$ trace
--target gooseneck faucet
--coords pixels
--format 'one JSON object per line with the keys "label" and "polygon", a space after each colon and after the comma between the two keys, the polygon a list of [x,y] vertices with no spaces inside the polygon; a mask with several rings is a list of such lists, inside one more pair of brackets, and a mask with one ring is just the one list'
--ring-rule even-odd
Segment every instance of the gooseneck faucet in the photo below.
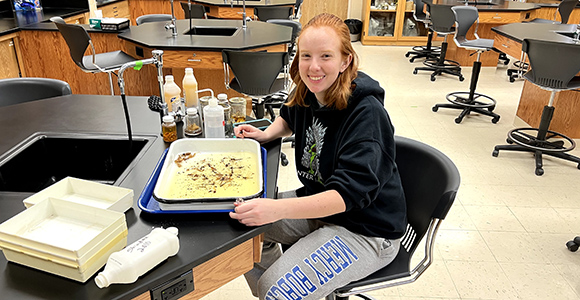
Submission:
{"label": "gooseneck faucet", "polygon": [[165,28],[166,30],[171,29],[172,31],[172,36],[176,37],[177,35],[176,18],[175,19],[174,8],[174,1],[172,0],[170,0],[171,10],[171,14],[172,16],[170,25],[169,23],[165,25]]}
{"label": "gooseneck faucet", "polygon": [[[242,26],[244,29],[247,28],[247,22],[246,17],[247,19],[246,10],[246,2],[247,1],[243,0],[242,17],[243,15],[243,26]],[[232,9],[234,4],[234,0],[232,0],[230,1]],[[235,0],[238,2],[239,4],[239,0]],[[226,0],[225,0],[223,1],[228,1]]]}

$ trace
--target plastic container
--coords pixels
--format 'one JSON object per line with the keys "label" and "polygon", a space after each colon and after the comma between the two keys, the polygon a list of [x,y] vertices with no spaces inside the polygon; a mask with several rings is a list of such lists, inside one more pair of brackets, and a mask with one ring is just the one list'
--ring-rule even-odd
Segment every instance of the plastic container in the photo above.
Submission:
{"label": "plastic container", "polygon": [[202,123],[204,122],[204,117],[203,112],[204,114],[204,108],[209,105],[209,101],[212,99],[216,99],[216,100],[218,99],[212,96],[204,96],[200,98],[199,99],[199,109],[198,114],[199,112]]}
{"label": "plastic container", "polygon": [[177,127],[175,122],[173,116],[169,115],[163,117],[162,132],[164,142],[169,142],[169,143],[174,141],[177,140]]}
{"label": "plastic container", "polygon": [[187,114],[185,120],[185,128],[184,132],[186,136],[197,136],[201,134],[202,132],[202,126],[199,115],[197,109],[198,108],[192,107],[187,109]]}
{"label": "plastic container", "polygon": [[185,68],[185,75],[182,82],[183,91],[183,95],[185,100],[185,106],[188,108],[194,107],[197,108],[198,106],[198,84],[194,75],[192,68]]}
{"label": "plastic container", "polygon": [[218,97],[218,104],[224,108],[224,117],[225,125],[224,123],[225,131],[225,136],[230,138],[233,137],[233,124],[231,120],[231,106],[230,106],[227,98],[227,94],[218,94],[217,99]]}
{"label": "plastic container", "polygon": [[160,228],[155,228],[149,234],[128,246],[123,250],[111,254],[103,271],[98,274],[95,279],[96,285],[100,288],[104,288],[113,283],[133,283],[142,275],[169,257],[175,255],[179,250],[178,228],[174,227],[170,227],[166,229]]}
{"label": "plastic container", "polygon": [[133,205],[134,190],[71,177],[67,177],[22,201],[27,209],[40,201],[50,197],[57,198],[99,208],[108,209],[120,212],[125,212]]}
{"label": "plastic container", "polygon": [[246,121],[246,99],[242,97],[234,97],[229,99],[231,110],[230,116],[233,124],[237,123],[244,122]]}
{"label": "plastic container", "polygon": [[174,77],[171,75],[165,75],[165,83],[163,87],[165,100],[167,104],[169,111],[176,111],[179,109],[181,101],[181,90],[178,85],[174,81]]}
{"label": "plastic container", "polygon": [[204,118],[204,132],[206,138],[225,138],[225,129],[224,112],[224,108],[218,104],[217,99],[213,98],[209,100],[209,105],[205,107],[203,112]]}

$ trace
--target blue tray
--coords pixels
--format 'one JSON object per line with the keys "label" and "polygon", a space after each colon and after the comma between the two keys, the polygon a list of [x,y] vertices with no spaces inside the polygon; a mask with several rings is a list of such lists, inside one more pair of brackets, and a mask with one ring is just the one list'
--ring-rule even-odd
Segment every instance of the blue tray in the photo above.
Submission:
{"label": "blue tray", "polygon": [[[159,202],[152,196],[154,188],[157,182],[159,176],[165,159],[167,155],[168,149],[166,149],[160,158],[153,172],[145,186],[138,200],[138,207],[143,211],[156,214],[181,214],[188,213],[186,214],[197,213],[221,213],[233,211],[232,209],[204,210],[161,210],[159,206]],[[261,146],[261,153],[263,165],[263,184],[264,184],[262,197],[266,198],[266,177],[267,171],[266,167],[267,161],[267,151]]]}

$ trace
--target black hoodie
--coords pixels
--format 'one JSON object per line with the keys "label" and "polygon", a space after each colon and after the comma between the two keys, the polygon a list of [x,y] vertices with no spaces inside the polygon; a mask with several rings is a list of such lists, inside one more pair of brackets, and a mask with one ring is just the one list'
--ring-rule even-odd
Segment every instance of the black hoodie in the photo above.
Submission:
{"label": "black hoodie", "polygon": [[296,143],[295,152],[297,173],[300,180],[304,186],[297,191],[298,196],[310,195],[329,190],[335,190],[343,197],[346,207],[345,212],[322,218],[322,221],[342,226],[351,231],[367,236],[394,239],[402,236],[406,227],[406,208],[404,195],[395,159],[394,128],[384,107],[384,91],[377,82],[364,73],[360,72],[353,82],[356,86],[353,91],[346,109],[340,110],[320,106],[313,93],[309,91],[304,101],[308,107],[295,106],[282,108],[280,114],[295,134]]}

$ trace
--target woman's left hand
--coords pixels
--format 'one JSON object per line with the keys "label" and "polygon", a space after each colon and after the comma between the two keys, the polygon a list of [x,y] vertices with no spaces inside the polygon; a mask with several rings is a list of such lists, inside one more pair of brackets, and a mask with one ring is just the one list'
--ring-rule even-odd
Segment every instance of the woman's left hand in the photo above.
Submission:
{"label": "woman's left hand", "polygon": [[236,204],[234,211],[229,213],[230,217],[237,220],[241,223],[248,226],[258,226],[275,222],[282,219],[282,208],[281,201],[265,198],[257,198],[246,201],[241,204]]}

